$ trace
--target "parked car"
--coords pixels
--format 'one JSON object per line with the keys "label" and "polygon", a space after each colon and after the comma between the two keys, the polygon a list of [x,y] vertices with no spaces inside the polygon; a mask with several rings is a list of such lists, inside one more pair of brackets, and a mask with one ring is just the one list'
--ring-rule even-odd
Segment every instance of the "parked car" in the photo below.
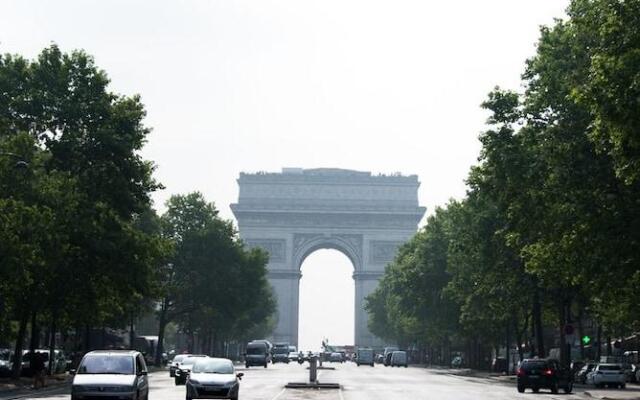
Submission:
{"label": "parked car", "polygon": [[298,362],[299,360],[299,353],[294,351],[295,352],[289,352],[288,359],[289,357],[289,361]]}
{"label": "parked car", "polygon": [[385,355],[384,356],[384,362],[383,360],[384,366],[390,366],[391,364],[392,352],[390,352]]}
{"label": "parked car", "polygon": [[191,354],[184,358],[183,358],[181,363],[176,369],[174,378],[174,382],[176,386],[185,384],[188,377],[194,364],[198,361],[198,360],[209,357],[205,355],[191,355]]}
{"label": "parked car", "polygon": [[147,400],[149,392],[148,372],[143,355],[137,351],[91,351],[84,356],[77,371],[73,370],[69,371],[74,375],[71,391],[71,400],[95,399],[106,398],[105,393],[116,394],[114,398],[138,400],[142,399]]}
{"label": "parked car", "polygon": [[587,363],[576,373],[575,377],[575,381],[585,384],[586,383],[588,374],[594,369],[597,364],[595,363]]}
{"label": "parked car", "polygon": [[[60,374],[65,372],[68,368],[69,364],[67,358],[62,350],[56,349],[54,351],[54,355],[51,370],[52,374]],[[22,367],[22,375],[28,376],[32,376],[33,372],[31,369],[31,363],[32,353],[28,350],[23,350]],[[34,352],[43,356],[45,371],[49,371],[50,357],[50,349],[38,349]]]}
{"label": "parked car", "polygon": [[461,356],[456,356],[452,359],[451,363],[451,367],[454,368],[459,368],[462,366],[463,360]]}
{"label": "parked car", "polygon": [[332,352],[329,357],[329,360],[331,363],[336,362],[343,363],[344,361],[343,356],[341,353],[337,352]]}
{"label": "parked car", "polygon": [[382,354],[377,354],[375,358],[375,362],[381,364],[385,363],[384,362],[384,355]]}
{"label": "parked car", "polygon": [[407,353],[404,351],[394,351],[391,355],[390,366],[392,367],[396,366],[399,367],[404,366],[405,368],[408,367],[408,360]]}
{"label": "parked car", "polygon": [[626,386],[626,376],[621,364],[599,363],[587,376],[587,383],[600,388],[607,386],[625,388]]}
{"label": "parked car", "polygon": [[271,359],[269,346],[265,343],[260,341],[253,341],[247,344],[245,355],[245,367],[248,368],[252,366],[262,366],[266,368]]}
{"label": "parked car", "polygon": [[175,377],[175,372],[180,364],[184,358],[185,358],[190,354],[178,354],[180,355],[176,355],[170,363],[169,366],[169,371],[170,377]]}
{"label": "parked car", "polygon": [[356,362],[357,366],[364,365],[369,365],[373,367],[374,365],[374,354],[373,349],[369,348],[359,348],[357,349],[356,358]]}
{"label": "parked car", "polygon": [[541,389],[550,389],[553,394],[558,393],[560,387],[567,393],[571,393],[573,386],[573,376],[570,369],[561,367],[559,362],[554,359],[524,359],[521,363],[517,373],[517,390],[521,393],[530,388],[536,393]]}
{"label": "parked car", "polygon": [[0,349],[0,377],[6,377],[10,376],[13,364],[13,352],[9,349]]}
{"label": "parked car", "polygon": [[204,398],[209,399],[228,398],[234,400],[238,400],[240,381],[244,373],[236,373],[234,366],[231,360],[222,358],[204,358],[196,361],[186,382],[186,400]]}

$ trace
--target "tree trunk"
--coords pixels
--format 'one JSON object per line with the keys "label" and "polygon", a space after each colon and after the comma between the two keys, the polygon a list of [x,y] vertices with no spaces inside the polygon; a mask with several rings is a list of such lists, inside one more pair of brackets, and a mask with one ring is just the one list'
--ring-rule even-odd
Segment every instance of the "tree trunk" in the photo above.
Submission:
{"label": "tree trunk", "polygon": [[580,356],[582,360],[586,360],[585,353],[585,349],[583,339],[585,335],[584,330],[584,326],[583,322],[584,314],[582,309],[581,308],[578,318],[578,329],[580,348]]}
{"label": "tree trunk", "polygon": [[567,353],[567,345],[565,332],[566,318],[566,308],[564,303],[559,306],[559,317],[560,341],[560,361],[561,365],[567,367],[569,363],[569,356]]}
{"label": "tree trunk", "polygon": [[36,352],[35,351],[39,346],[39,334],[37,324],[37,312],[35,311],[34,310],[31,316],[31,331],[30,344],[29,351],[30,351],[32,355]]}
{"label": "tree trunk", "polygon": [[160,366],[162,361],[162,354],[164,350],[163,341],[164,341],[165,331],[167,323],[167,318],[166,299],[164,299],[162,303],[160,312],[159,321],[158,340],[156,348],[154,364],[157,366]]}
{"label": "tree trunk", "polygon": [[91,329],[89,325],[87,325],[89,324],[85,325],[84,340],[84,351],[85,353],[90,351],[90,341]]}
{"label": "tree trunk", "polygon": [[28,316],[26,312],[23,312],[20,319],[18,333],[14,349],[14,358],[15,358],[12,371],[12,377],[15,379],[19,379],[21,374],[22,356],[24,339],[25,339]]}
{"label": "tree trunk", "polygon": [[134,326],[135,328],[135,324],[133,311],[130,316],[129,338],[129,349],[134,350],[135,336],[136,338]]}
{"label": "tree trunk", "polygon": [[49,344],[49,358],[48,375],[51,375],[55,372],[54,367],[55,361],[55,356],[56,340],[55,340],[57,328],[57,324],[56,317],[54,312],[52,319],[50,330]]}
{"label": "tree trunk", "polygon": [[595,362],[599,362],[602,355],[602,345],[601,341],[602,335],[602,329],[600,325],[598,325],[597,332],[597,337],[596,342],[597,340],[596,358]]}
{"label": "tree trunk", "polygon": [[507,375],[509,375],[511,371],[510,367],[511,363],[511,358],[510,347],[511,341],[510,324],[510,320],[506,325],[506,371],[505,371]]}
{"label": "tree trunk", "polygon": [[607,341],[607,346],[606,348],[607,352],[607,356],[612,356],[611,336],[608,335],[606,339]]}
{"label": "tree trunk", "polygon": [[540,358],[544,358],[546,353],[544,343],[544,337],[542,319],[542,313],[539,295],[539,291],[537,288],[534,292],[533,305],[532,313],[534,324],[535,330],[534,334],[536,342],[536,353]]}

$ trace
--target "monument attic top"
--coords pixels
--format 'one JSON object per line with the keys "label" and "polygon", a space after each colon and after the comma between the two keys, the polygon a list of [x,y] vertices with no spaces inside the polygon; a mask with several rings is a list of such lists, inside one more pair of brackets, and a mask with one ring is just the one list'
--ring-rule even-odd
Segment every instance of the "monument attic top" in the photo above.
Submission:
{"label": "monument attic top", "polygon": [[413,225],[417,224],[426,210],[418,204],[418,188],[420,184],[417,175],[404,176],[399,174],[391,175],[373,175],[369,172],[332,168],[305,169],[297,168],[284,168],[281,173],[241,173],[238,180],[239,188],[238,202],[230,206],[239,222],[250,213],[278,212],[293,213],[297,212],[339,213],[373,213],[389,215],[410,215]]}
{"label": "monument attic top", "polygon": [[419,184],[417,175],[410,175],[406,176],[399,173],[388,175],[383,174],[373,175],[368,171],[360,171],[336,168],[317,168],[313,169],[291,168],[283,168],[281,173],[274,172],[240,173],[240,177],[237,183],[280,183],[280,184],[305,182],[330,183],[339,184],[341,183],[374,185],[378,184],[387,185],[407,185],[414,186]]}

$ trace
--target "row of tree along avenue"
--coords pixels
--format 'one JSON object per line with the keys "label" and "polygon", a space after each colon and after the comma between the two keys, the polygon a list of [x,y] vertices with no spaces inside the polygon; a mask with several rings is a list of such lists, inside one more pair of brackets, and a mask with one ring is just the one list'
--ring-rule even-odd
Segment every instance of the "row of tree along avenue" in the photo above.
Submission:
{"label": "row of tree along avenue", "polygon": [[73,342],[72,350],[88,350],[90,334],[96,328],[126,328],[144,314],[156,314],[160,339],[169,322],[188,335],[197,336],[207,343],[206,351],[214,352],[217,343],[231,337],[240,337],[267,325],[275,306],[266,277],[267,255],[262,251],[245,249],[231,223],[220,218],[216,209],[198,193],[171,197],[164,214],[158,217],[151,207],[150,194],[162,186],[152,178],[154,165],[139,155],[149,131],[142,123],[146,112],[138,96],[127,97],[110,93],[106,73],[95,66],[92,58],[80,50],[66,55],[54,45],[43,50],[32,62],[19,56],[0,56],[0,347],[11,347],[15,351],[14,374],[20,374],[22,349],[43,346],[52,348]]}
{"label": "row of tree along avenue", "polygon": [[523,93],[495,89],[482,106],[490,112],[487,130],[480,135],[482,147],[478,165],[472,168],[467,179],[469,189],[465,198],[437,209],[428,219],[427,225],[399,250],[376,291],[367,300],[371,329],[377,335],[420,350],[429,361],[448,363],[453,355],[462,355],[469,366],[484,367],[494,350],[502,349],[504,357],[557,356],[565,363],[572,359],[594,359],[627,349],[639,350],[640,312],[638,297],[640,277],[640,0],[573,0],[568,9],[568,19],[542,28],[535,56],[528,60],[522,77]]}

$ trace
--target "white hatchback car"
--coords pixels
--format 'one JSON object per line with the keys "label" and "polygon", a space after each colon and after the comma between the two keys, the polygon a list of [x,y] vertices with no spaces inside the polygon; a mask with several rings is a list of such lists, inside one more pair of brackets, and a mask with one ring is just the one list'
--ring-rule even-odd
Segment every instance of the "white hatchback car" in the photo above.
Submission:
{"label": "white hatchback car", "polygon": [[595,385],[597,387],[603,387],[605,386],[625,388],[626,384],[626,375],[620,364],[606,364],[602,363],[597,365],[587,376],[587,383]]}
{"label": "white hatchback car", "polygon": [[240,381],[244,373],[236,373],[232,360],[220,358],[201,358],[196,361],[192,368],[186,383],[186,400],[199,399],[225,399],[238,400]]}
{"label": "white hatchback car", "polygon": [[72,387],[71,400],[97,399],[140,400],[148,400],[149,388],[147,369],[144,358],[140,352],[134,351],[116,351],[107,350],[103,351],[93,351],[86,354],[83,358],[77,370],[70,371],[74,376]]}

